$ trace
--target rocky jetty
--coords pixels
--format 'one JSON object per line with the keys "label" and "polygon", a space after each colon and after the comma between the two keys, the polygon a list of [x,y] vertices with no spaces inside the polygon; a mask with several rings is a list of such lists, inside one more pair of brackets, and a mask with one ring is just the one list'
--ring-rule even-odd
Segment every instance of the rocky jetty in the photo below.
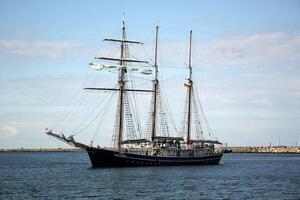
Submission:
{"label": "rocky jetty", "polygon": [[265,153],[282,154],[300,154],[300,147],[288,146],[268,146],[254,147],[248,146],[250,147],[227,147],[227,149],[232,149],[232,153]]}
{"label": "rocky jetty", "polygon": [[0,152],[78,152],[85,151],[79,148],[29,148],[31,149],[27,148],[23,148],[7,149],[2,149],[4,148],[0,149]]}

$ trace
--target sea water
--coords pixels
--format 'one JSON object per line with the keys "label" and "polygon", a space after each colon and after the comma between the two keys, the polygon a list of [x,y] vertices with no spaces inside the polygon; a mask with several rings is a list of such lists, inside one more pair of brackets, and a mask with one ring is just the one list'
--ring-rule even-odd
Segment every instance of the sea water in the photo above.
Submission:
{"label": "sea water", "polygon": [[138,167],[130,168],[102,168],[98,169],[92,168],[87,154],[82,152],[77,153],[71,152],[49,153],[38,152],[32,153],[21,152],[19,153],[0,153],[0,199],[113,199],[273,199],[300,199],[300,155],[248,154],[225,154],[219,165],[205,166]]}

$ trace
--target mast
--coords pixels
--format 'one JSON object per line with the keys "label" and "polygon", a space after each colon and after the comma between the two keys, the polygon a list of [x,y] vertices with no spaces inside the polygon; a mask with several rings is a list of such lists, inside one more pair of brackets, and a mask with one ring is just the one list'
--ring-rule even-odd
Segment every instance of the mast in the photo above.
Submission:
{"label": "mast", "polygon": [[192,77],[192,71],[191,60],[191,56],[192,50],[191,52],[192,38],[192,31],[190,31],[190,35],[189,52],[189,62],[188,64],[189,70],[188,85],[189,83],[188,92],[188,111],[187,116],[187,144],[190,144],[191,138],[191,109],[192,91],[193,84]]}
{"label": "mast", "polygon": [[123,58],[124,60],[124,49],[125,31],[125,23],[123,20],[122,35],[121,46],[120,65],[121,67],[119,73],[119,78],[118,82],[119,90],[119,105],[118,111],[119,109],[119,115],[118,140],[118,151],[120,152],[122,151],[121,146],[122,145],[123,121],[124,106],[123,97],[124,93],[125,85],[124,77],[126,72],[125,73],[125,68],[122,67],[124,63]]}
{"label": "mast", "polygon": [[158,26],[156,26],[156,35],[155,52],[155,59],[154,66],[155,72],[154,72],[153,89],[154,93],[153,100],[153,104],[152,121],[152,130],[151,139],[153,142],[156,136],[156,124],[157,106],[157,96],[158,80],[157,76],[158,76],[157,56],[158,38]]}
{"label": "mast", "polygon": [[[126,75],[128,68],[126,67],[126,63],[149,63],[146,61],[128,58],[126,52],[127,48],[127,44],[143,44],[142,42],[131,40],[127,40],[125,29],[125,23],[123,20],[122,35],[122,39],[118,39],[108,38],[103,40],[105,41],[117,43],[120,43],[120,58],[108,57],[95,57],[95,59],[112,61],[114,62],[118,62],[118,65],[105,66],[104,64],[99,67],[94,69],[98,70],[102,70],[103,68],[107,68],[111,67],[117,68],[119,72],[118,77],[117,88],[107,88],[89,87],[84,89],[88,90],[109,91],[118,91],[118,100],[116,120],[115,122],[118,129],[115,135],[118,151],[122,151],[123,134],[124,118],[124,107],[126,107],[124,102],[124,98],[125,92],[131,91],[138,92],[153,92],[152,90],[136,89],[131,88],[127,89],[126,86]],[[96,65],[100,65],[98,64],[90,63],[91,66]]]}

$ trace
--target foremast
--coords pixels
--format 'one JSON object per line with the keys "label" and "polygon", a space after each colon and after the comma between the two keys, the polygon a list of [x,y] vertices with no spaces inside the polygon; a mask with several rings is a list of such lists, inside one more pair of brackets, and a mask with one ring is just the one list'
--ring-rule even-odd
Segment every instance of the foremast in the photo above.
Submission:
{"label": "foremast", "polygon": [[118,151],[121,152],[122,148],[121,149],[123,134],[123,122],[124,104],[123,97],[124,93],[125,85],[124,77],[126,72],[125,73],[126,68],[123,67],[124,61],[123,62],[124,56],[124,41],[126,36],[125,35],[125,23],[123,20],[122,35],[121,46],[120,63],[119,78],[118,82],[119,94],[119,109],[118,107],[119,112],[119,116],[118,134]]}
{"label": "foremast", "polygon": [[144,44],[142,43],[137,41],[127,40],[126,36],[125,23],[123,20],[122,32],[122,36],[121,39],[104,39],[104,41],[108,41],[118,43],[120,43],[120,57],[118,58],[104,57],[94,57],[97,59],[113,61],[117,61],[119,65],[118,68],[119,71],[117,87],[116,89],[112,88],[86,88],[84,89],[95,90],[100,90],[117,91],[118,93],[118,101],[116,118],[117,128],[117,149],[120,153],[122,150],[123,139],[124,125],[124,106],[125,97],[126,99],[125,93],[129,91],[138,92],[154,92],[151,90],[145,90],[126,88],[126,74],[129,69],[127,67],[126,63],[148,63],[147,61],[137,60],[128,58],[127,56],[128,52],[126,52],[127,46],[128,43],[135,44]]}
{"label": "foremast", "polygon": [[[123,21],[122,31],[122,35],[121,39],[106,38],[104,41],[112,42],[120,44],[120,55],[118,58],[110,57],[94,57],[97,59],[107,61],[116,62],[119,64],[102,64],[92,63],[88,64],[94,69],[100,71],[106,68],[110,69],[113,68],[118,70],[118,77],[117,86],[114,88],[109,88],[89,87],[83,88],[86,90],[109,91],[114,91],[118,93],[118,100],[116,112],[115,124],[117,129],[116,132],[116,146],[118,151],[122,153],[122,144],[131,143],[135,143],[146,142],[149,140],[143,139],[132,139],[127,136],[127,140],[124,141],[123,136],[125,122],[124,121],[125,116],[128,111],[131,118],[132,116],[128,110],[129,109],[127,92],[154,92],[153,90],[128,88],[126,86],[127,78],[126,80],[128,71],[135,71],[140,73],[146,75],[152,74],[152,70],[141,68],[135,68],[132,66],[127,66],[127,63],[142,63],[147,64],[148,62],[143,60],[131,59],[129,53],[128,44],[144,44],[141,42],[131,40],[127,40],[126,35],[125,26],[125,22]],[[51,129],[46,129],[45,133],[50,136],[54,137],[76,147],[85,149],[93,146],[91,145],[89,146],[75,141],[72,133],[67,139],[63,133],[59,134],[53,133]],[[128,123],[129,119],[125,121]]]}

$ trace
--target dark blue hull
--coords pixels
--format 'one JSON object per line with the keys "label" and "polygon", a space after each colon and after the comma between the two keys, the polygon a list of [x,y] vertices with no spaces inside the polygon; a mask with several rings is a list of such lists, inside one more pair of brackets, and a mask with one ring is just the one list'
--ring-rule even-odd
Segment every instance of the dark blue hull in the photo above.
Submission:
{"label": "dark blue hull", "polygon": [[121,167],[144,166],[157,166],[180,165],[213,165],[218,164],[221,159],[223,155],[222,153],[206,156],[196,157],[168,157],[152,156],[140,155],[131,153],[119,152],[109,150],[93,148],[86,148],[91,161],[93,167]]}

